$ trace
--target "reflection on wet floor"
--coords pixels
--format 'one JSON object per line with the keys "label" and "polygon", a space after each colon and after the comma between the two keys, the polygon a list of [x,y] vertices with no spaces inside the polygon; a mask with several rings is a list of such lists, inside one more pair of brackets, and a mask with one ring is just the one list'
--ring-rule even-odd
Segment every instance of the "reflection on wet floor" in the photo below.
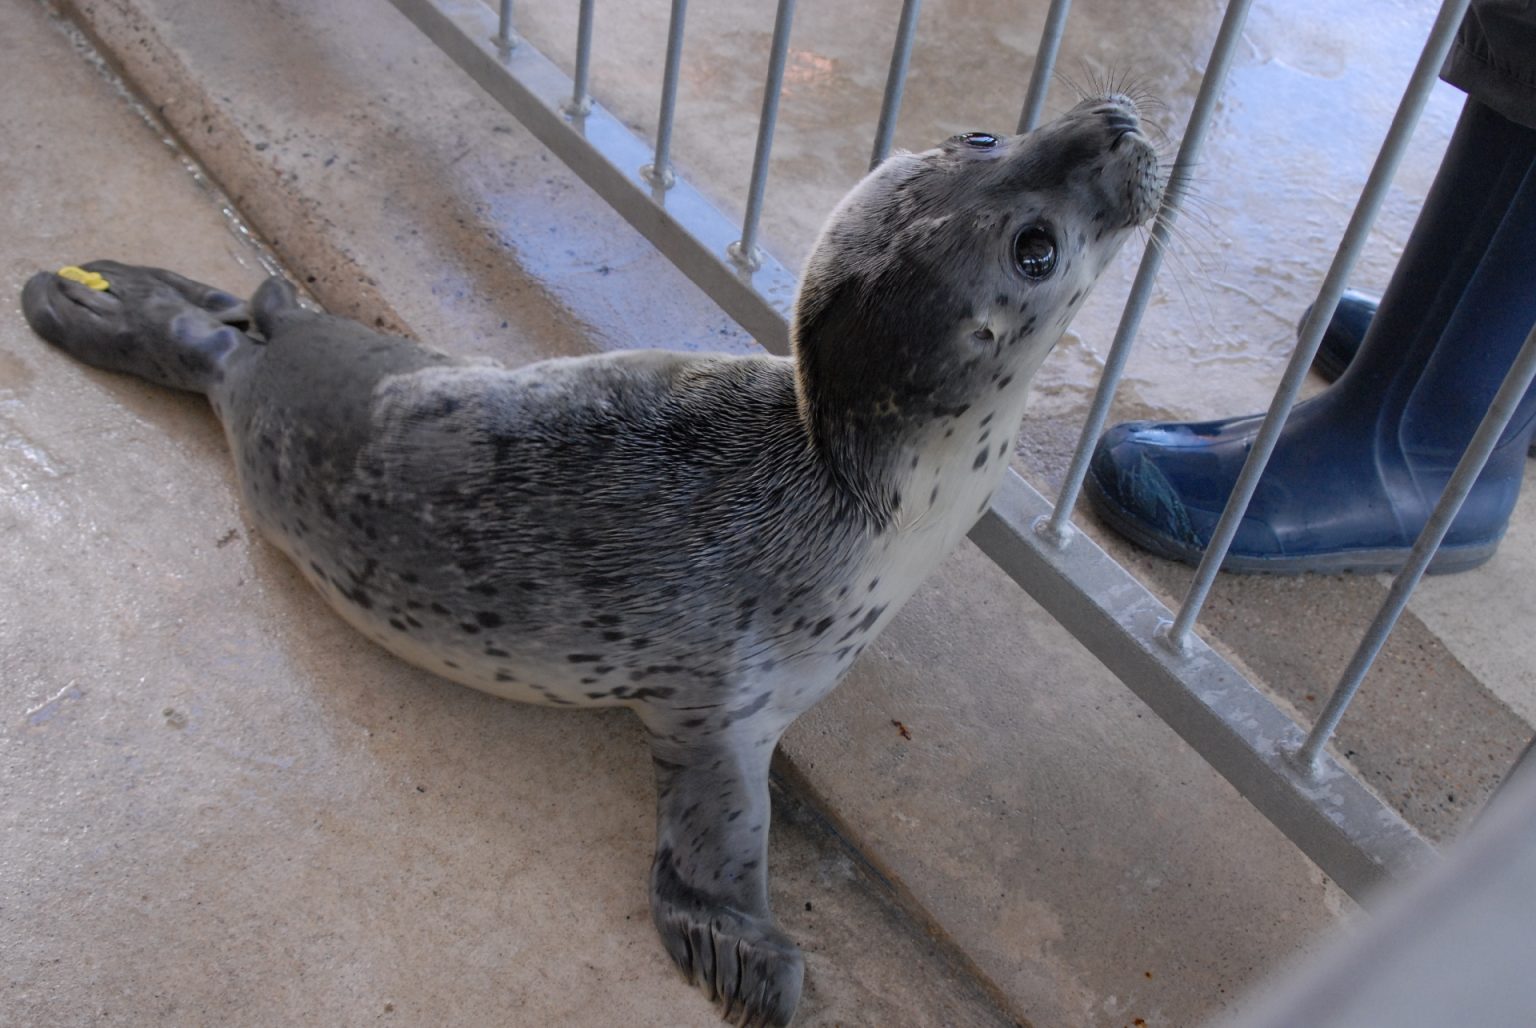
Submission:
{"label": "reflection on wet floor", "polygon": [[[1257,3],[1195,180],[1193,199],[1145,321],[1119,402],[1125,415],[1224,415],[1263,408],[1291,350],[1295,322],[1319,285],[1438,6],[1427,0],[1381,0],[1355,5]],[[803,5],[797,10],[764,222],[766,245],[794,267],[800,265],[824,214],[865,169],[901,3]],[[996,0],[933,0],[923,6],[896,144],[921,149],[953,133],[972,129],[1007,130],[1018,120],[1047,4]],[[680,169],[730,212],[743,209],[773,18],[773,5],[696,5],[690,9],[673,151]],[[1072,7],[1047,113],[1063,111],[1092,82],[1128,81],[1159,98],[1171,153],[1190,109],[1224,5],[1213,0],[1176,4],[1081,0]],[[600,7],[594,33],[593,93],[638,132],[654,134],[669,5],[665,0]],[[1082,409],[1118,320],[1119,308],[1142,249],[1129,245],[1036,382],[1035,416],[1063,415]],[[1414,146],[1354,280],[1365,289],[1383,286],[1449,135],[1462,95],[1442,84],[1432,98]],[[569,70],[575,38],[575,5],[542,0],[517,5],[517,28],[531,42]]]}

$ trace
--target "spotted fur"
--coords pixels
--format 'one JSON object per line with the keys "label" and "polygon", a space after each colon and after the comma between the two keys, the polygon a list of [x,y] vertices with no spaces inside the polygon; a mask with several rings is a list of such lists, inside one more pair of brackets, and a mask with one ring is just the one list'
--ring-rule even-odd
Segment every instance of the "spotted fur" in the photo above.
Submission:
{"label": "spotted fur", "polygon": [[[1088,100],[1048,127],[981,148],[962,136],[926,153],[893,155],[855,188],[832,215],[809,259],[793,323],[794,359],[639,352],[550,361],[512,370],[461,361],[298,306],[288,284],[269,280],[245,308],[226,295],[164,272],[94,261],[114,289],[99,295],[52,275],[33,278],[23,306],[38,332],[85,361],[206,393],[225,426],[250,515],[348,621],[391,651],[437,674],[508,698],[566,706],[628,706],[650,732],[658,785],[658,846],[652,876],[652,912],[668,952],[732,1016],[753,1023],[787,1024],[800,994],[803,960],[767,910],[768,757],[787,724],[828,691],[983,511],[1007,464],[1030,378],[1129,229],[1149,218],[1161,183],[1129,100]],[[1021,274],[1012,250],[1020,230],[1045,225],[1058,249],[1053,272],[1037,280]]]}

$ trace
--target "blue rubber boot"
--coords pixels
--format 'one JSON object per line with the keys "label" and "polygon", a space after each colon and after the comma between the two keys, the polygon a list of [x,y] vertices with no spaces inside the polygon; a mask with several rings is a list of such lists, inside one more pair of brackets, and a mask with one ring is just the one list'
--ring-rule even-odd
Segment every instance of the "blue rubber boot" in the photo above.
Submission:
{"label": "blue rubber boot", "polygon": [[[1353,290],[1345,290],[1321,340],[1312,364],[1312,370],[1331,383],[1340,377],[1357,355],[1367,331],[1380,303],[1379,298]],[[1528,457],[1536,457],[1536,438],[1532,439],[1527,452]],[[1311,311],[1309,306],[1298,324],[1298,335]]]}
{"label": "blue rubber boot", "polygon": [[[1356,356],[1380,303],[1380,299],[1354,290],[1346,290],[1342,295],[1321,340],[1311,368],[1330,383],[1339,378]],[[1298,334],[1312,312],[1309,306],[1298,324]]]}
{"label": "blue rubber boot", "polygon": [[[1319,396],[1294,408],[1223,566],[1232,572],[1393,571],[1402,564],[1536,317],[1536,133],[1469,99],[1407,247],[1353,362],[1335,384]],[[1263,418],[1254,416],[1201,423],[1128,423],[1109,429],[1096,449],[1085,488],[1091,505],[1112,528],[1158,555],[1196,564],[1206,547]],[[1536,399],[1525,397],[1429,568],[1433,573],[1464,570],[1486,561],[1497,547],[1517,495],[1536,416]]]}

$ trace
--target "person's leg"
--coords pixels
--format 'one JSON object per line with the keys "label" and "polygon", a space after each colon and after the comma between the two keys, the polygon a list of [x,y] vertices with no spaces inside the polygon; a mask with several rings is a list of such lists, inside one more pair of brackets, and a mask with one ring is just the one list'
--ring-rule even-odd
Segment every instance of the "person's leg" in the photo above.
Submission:
{"label": "person's leg", "polygon": [[[1297,407],[1284,431],[1224,567],[1246,571],[1387,570],[1400,566],[1526,334],[1536,320],[1536,133],[1470,100],[1397,269],[1355,359],[1337,383],[1319,397]],[[1159,554],[1194,563],[1203,552],[1262,419],[1250,417],[1205,423],[1134,423],[1114,427],[1099,442],[1086,487],[1089,500],[1112,527]],[[1432,570],[1457,570],[1486,561],[1497,545],[1517,492],[1536,402],[1528,397],[1451,530]]]}
{"label": "person's leg", "polygon": [[[1345,290],[1324,332],[1311,365],[1312,370],[1325,380],[1331,383],[1340,377],[1357,355],[1366,333],[1380,304],[1379,298],[1360,291]],[[1297,325],[1298,339],[1312,309],[1309,305]]]}

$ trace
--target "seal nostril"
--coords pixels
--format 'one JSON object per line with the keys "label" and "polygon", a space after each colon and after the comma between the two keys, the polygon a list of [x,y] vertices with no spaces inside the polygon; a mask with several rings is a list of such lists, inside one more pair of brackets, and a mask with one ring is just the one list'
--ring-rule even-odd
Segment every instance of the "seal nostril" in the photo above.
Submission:
{"label": "seal nostril", "polygon": [[1108,127],[1119,132],[1133,132],[1139,128],[1139,121],[1135,115],[1117,107],[1103,110],[1103,118]]}

